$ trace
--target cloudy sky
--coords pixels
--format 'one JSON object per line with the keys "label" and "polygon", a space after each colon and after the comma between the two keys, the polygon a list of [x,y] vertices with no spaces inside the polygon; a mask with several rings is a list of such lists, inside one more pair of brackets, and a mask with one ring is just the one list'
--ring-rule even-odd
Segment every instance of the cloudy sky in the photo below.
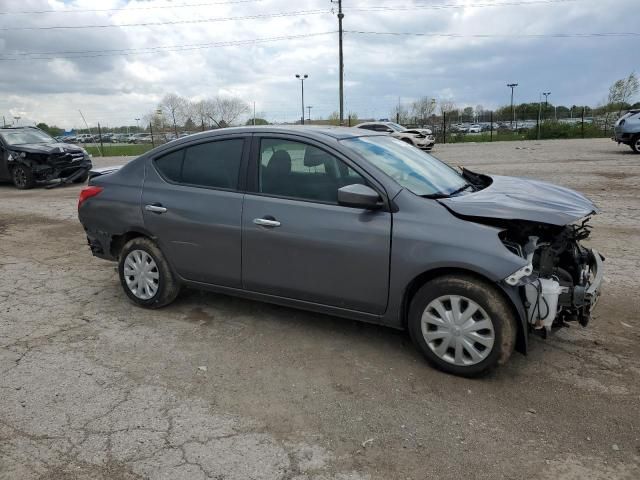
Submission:
{"label": "cloudy sky", "polygon": [[[292,121],[300,117],[300,86],[295,73],[310,75],[305,84],[305,103],[312,106],[311,117],[325,117],[338,109],[338,66],[337,5],[323,0],[0,0],[0,117],[21,116],[20,124],[42,121],[68,128],[81,126],[80,109],[90,124],[114,125],[131,124],[154,108],[163,95],[171,91],[192,99],[233,94],[256,106],[258,114],[274,122]],[[595,105],[606,97],[608,86],[615,80],[640,69],[640,36],[553,36],[563,34],[638,33],[638,0],[344,0],[345,110],[356,112],[361,117],[388,117],[394,105],[425,96],[454,101],[457,106],[495,107],[509,102],[508,82],[517,82],[516,101],[537,101],[541,91],[550,91],[553,103]]]}

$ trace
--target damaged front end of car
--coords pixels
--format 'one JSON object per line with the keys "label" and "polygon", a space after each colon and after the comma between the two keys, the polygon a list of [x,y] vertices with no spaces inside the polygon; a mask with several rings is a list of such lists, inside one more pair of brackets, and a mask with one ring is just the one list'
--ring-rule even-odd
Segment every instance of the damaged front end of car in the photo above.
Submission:
{"label": "damaged front end of car", "polygon": [[526,321],[532,330],[545,336],[554,329],[576,322],[583,326],[588,324],[599,296],[603,278],[603,256],[596,250],[583,245],[591,233],[590,220],[599,210],[588,198],[573,190],[549,183],[530,179],[478,174],[463,168],[463,176],[477,188],[475,192],[437,200],[457,216],[472,221],[497,227],[500,231],[498,235],[503,244],[510,252],[519,257],[519,268],[501,280],[504,288],[509,289],[521,300]]}
{"label": "damaged front end of car", "polygon": [[54,145],[26,145],[12,146],[8,153],[7,159],[10,170],[18,164],[28,168],[33,176],[34,182],[41,184],[48,184],[52,186],[86,180],[88,173],[92,167],[91,156],[82,148],[60,144]]}
{"label": "damaged front end of car", "polygon": [[513,253],[526,260],[526,265],[503,280],[507,285],[518,288],[527,314],[527,320],[532,329],[545,336],[554,329],[567,326],[569,322],[576,322],[585,327],[589,323],[593,309],[598,299],[603,278],[603,264],[604,258],[597,250],[585,247],[581,242],[587,239],[590,234],[589,217],[577,224],[559,226],[518,221],[507,222],[499,236],[505,246]]}

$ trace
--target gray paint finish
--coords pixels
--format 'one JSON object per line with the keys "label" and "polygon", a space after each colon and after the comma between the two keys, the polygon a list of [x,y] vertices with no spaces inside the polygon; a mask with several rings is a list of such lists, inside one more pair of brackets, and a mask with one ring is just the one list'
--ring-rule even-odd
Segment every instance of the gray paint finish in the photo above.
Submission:
{"label": "gray paint finish", "polygon": [[545,182],[535,180],[495,175],[491,176],[492,184],[485,189],[464,195],[438,200],[457,214],[473,217],[494,218],[512,220],[522,220],[552,224],[562,226],[597,212],[596,206],[588,199],[579,193],[572,190]]}
{"label": "gray paint finish", "polygon": [[[385,311],[387,303],[391,233],[391,213],[383,211],[372,211],[346,207],[248,194],[245,199],[243,218],[243,287],[248,290],[381,315]],[[268,217],[281,223],[279,227],[267,227],[254,224],[254,220]]]}
{"label": "gray paint finish", "polygon": [[[505,248],[498,237],[499,229],[457,217],[450,210],[463,215],[527,220],[563,224],[589,214],[596,209],[591,202],[578,193],[541,182],[495,176],[491,186],[479,192],[438,200],[419,197],[405,189],[365,159],[341,144],[340,139],[378,134],[358,129],[322,128],[247,127],[205,132],[176,141],[153,150],[112,173],[95,177],[90,183],[106,187],[104,193],[85,201],[78,214],[90,239],[101,242],[108,253],[113,237],[131,231],[142,232],[157,240],[183,283],[193,286],[402,328],[403,296],[415,277],[435,269],[458,269],[474,273],[500,285],[525,323],[523,306],[516,289],[505,285],[501,280],[525,265],[525,261]],[[376,211],[260,195],[256,192],[250,176],[257,171],[258,152],[246,142],[239,192],[168,184],[151,166],[151,159],[173,150],[230,134],[251,137],[284,136],[324,148],[356,167],[385,198],[385,207]],[[162,214],[142,213],[146,203],[160,203],[168,210]],[[256,225],[256,218],[279,222],[279,226]]]}
{"label": "gray paint finish", "polygon": [[241,215],[244,194],[237,192],[171,184],[162,179],[153,165],[151,159],[147,159],[147,170],[142,197],[142,206],[157,204],[167,209],[165,213],[156,213],[144,210],[144,228],[153,235],[179,275],[188,280],[238,287],[241,285]]}

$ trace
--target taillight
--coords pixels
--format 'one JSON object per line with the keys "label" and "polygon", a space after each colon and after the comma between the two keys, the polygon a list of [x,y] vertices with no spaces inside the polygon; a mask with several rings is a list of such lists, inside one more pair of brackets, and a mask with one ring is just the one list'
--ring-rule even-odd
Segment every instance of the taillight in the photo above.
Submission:
{"label": "taillight", "polygon": [[103,187],[95,186],[87,186],[80,191],[78,202],[78,210],[82,204],[88,199],[92,197],[96,196],[101,193],[104,189]]}

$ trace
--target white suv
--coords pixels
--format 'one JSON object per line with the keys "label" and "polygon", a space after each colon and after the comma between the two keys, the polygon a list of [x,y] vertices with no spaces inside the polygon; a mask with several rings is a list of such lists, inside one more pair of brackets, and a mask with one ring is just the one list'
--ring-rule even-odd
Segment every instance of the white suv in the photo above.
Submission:
{"label": "white suv", "polygon": [[640,153],[640,109],[635,109],[629,111],[616,122],[614,131],[615,131],[614,141],[625,144],[630,146],[635,153]]}
{"label": "white suv", "polygon": [[418,148],[430,151],[433,147],[435,143],[435,139],[430,129],[408,129],[394,122],[384,122],[367,122],[356,125],[356,128],[371,130],[373,131],[387,133],[394,137],[406,142]]}

